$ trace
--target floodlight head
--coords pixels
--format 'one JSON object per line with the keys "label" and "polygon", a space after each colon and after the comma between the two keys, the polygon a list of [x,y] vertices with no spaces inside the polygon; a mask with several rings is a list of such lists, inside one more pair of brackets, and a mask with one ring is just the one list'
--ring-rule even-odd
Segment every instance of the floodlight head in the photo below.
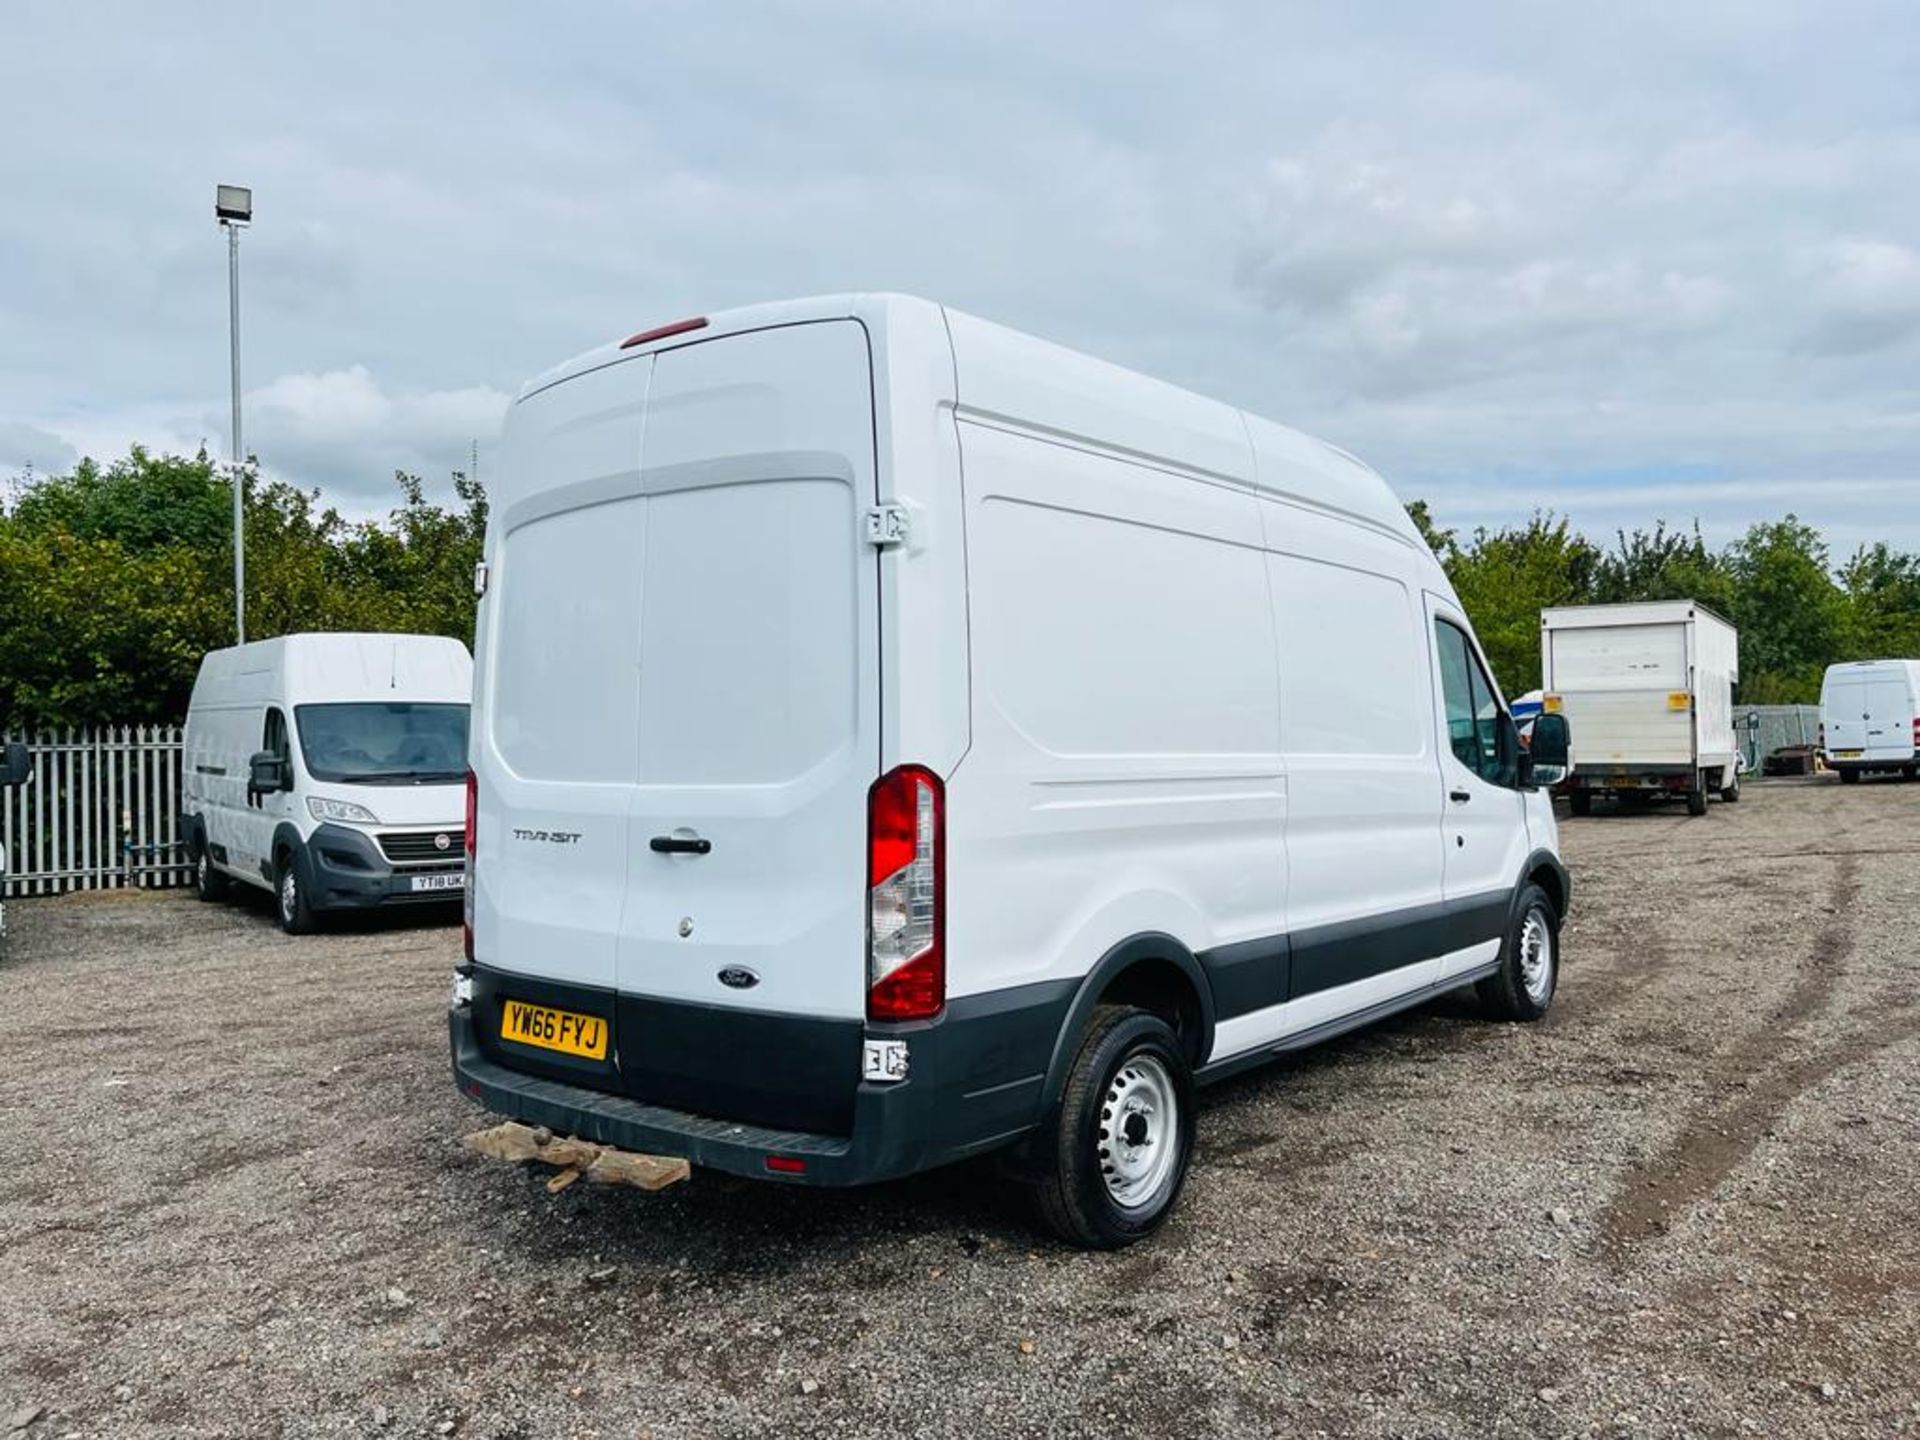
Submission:
{"label": "floodlight head", "polygon": [[218,185],[216,195],[216,215],[222,225],[250,223],[252,210],[251,190],[246,187]]}

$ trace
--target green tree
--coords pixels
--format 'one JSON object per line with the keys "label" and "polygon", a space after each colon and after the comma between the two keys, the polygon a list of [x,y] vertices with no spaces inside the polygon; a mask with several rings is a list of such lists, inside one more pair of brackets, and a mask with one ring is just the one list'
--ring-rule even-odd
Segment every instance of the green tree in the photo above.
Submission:
{"label": "green tree", "polygon": [[1540,611],[1550,606],[1591,602],[1602,554],[1562,518],[1539,511],[1523,526],[1476,530],[1467,546],[1453,546],[1441,560],[1503,689],[1511,696],[1538,687],[1541,678]]}
{"label": "green tree", "polygon": [[[88,459],[63,476],[31,477],[0,517],[0,727],[179,720],[204,652],[233,642],[231,483],[207,456],[156,456],[139,448],[105,468]],[[471,579],[486,524],[486,499],[478,484],[456,474],[457,506],[449,511],[428,501],[417,477],[398,475],[403,502],[384,522],[350,523],[312,492],[248,472],[245,482],[248,633],[255,639],[304,630],[367,629],[450,634],[471,643],[474,606]]]}
{"label": "green tree", "polygon": [[1726,558],[1733,581],[1731,616],[1740,633],[1741,701],[1749,703],[1817,703],[1824,668],[1842,655],[1849,620],[1847,595],[1836,582],[1830,567],[1828,550],[1817,530],[1790,514],[1780,521],[1757,523],[1727,549]]}
{"label": "green tree", "polygon": [[1896,551],[1881,541],[1871,546],[1861,546],[1839,573],[1847,597],[1848,612],[1843,659],[1920,657],[1920,557]]}

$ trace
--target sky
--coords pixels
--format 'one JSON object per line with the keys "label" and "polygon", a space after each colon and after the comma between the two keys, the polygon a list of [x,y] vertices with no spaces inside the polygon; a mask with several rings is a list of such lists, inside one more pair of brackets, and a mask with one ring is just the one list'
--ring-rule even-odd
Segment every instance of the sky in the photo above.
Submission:
{"label": "sky", "polygon": [[159,5],[0,0],[0,122],[0,478],[148,447],[225,454],[228,423],[226,247],[211,210],[216,182],[251,185],[257,220],[241,241],[246,443],[266,467],[361,515],[393,504],[396,467],[444,484],[477,442],[483,481],[506,404],[523,380],[571,354],[660,322],[749,302],[852,289],[915,292],[1182,384],[1342,444],[1462,530],[1558,511],[1597,540],[1663,519],[1721,542],[1790,510],[1823,528],[1838,558],[1876,538],[1920,551],[1920,6],[1885,3],[1463,4],[653,4]]}

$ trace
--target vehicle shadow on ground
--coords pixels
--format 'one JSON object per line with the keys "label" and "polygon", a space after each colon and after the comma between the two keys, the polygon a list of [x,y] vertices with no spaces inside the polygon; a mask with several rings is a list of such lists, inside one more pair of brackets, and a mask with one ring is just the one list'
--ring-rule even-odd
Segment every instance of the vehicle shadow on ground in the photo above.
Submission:
{"label": "vehicle shadow on ground", "polygon": [[[363,934],[456,927],[462,920],[462,904],[457,895],[451,902],[440,900],[328,912],[317,918],[316,936]],[[253,917],[269,927],[279,929],[275,897],[262,888],[234,883],[219,903]]]}
{"label": "vehicle shadow on ground", "polygon": [[[578,1184],[555,1196],[544,1188],[551,1171],[539,1166],[504,1167],[462,1152],[447,1161],[459,1184],[474,1190],[455,1221],[477,1246],[510,1244],[514,1253],[545,1266],[609,1265],[688,1272],[720,1282],[830,1264],[873,1273],[874,1283],[928,1265],[1037,1252],[1061,1258],[1076,1252],[1041,1230],[1027,1187],[1008,1176],[1001,1157],[986,1157],[900,1180],[849,1190],[823,1189],[700,1171],[689,1181],[655,1194]],[[1297,1117],[1303,1081],[1377,1055],[1414,1050],[1425,1056],[1478,1042],[1493,1025],[1470,991],[1456,993],[1199,1090],[1196,1170],[1284,1141],[1285,1120]],[[1316,1085],[1315,1124],[1335,1130],[1341,1098]]]}

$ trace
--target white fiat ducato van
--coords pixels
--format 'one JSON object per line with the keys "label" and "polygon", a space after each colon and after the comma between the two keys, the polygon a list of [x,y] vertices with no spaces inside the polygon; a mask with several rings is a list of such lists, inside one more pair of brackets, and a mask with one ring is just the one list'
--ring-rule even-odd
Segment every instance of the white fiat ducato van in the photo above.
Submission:
{"label": "white fiat ducato van", "polygon": [[1920,774],[1920,659],[1887,659],[1839,663],[1829,666],[1824,675],[1821,699],[1821,735],[1828,765],[1839,773],[1842,782],[1855,783],[1867,772],[1898,772],[1911,779]]}
{"label": "white fiat ducato van", "polygon": [[826,1186],[874,1181],[998,1149],[1036,1190],[1043,1216],[1072,1242],[1112,1247],[1151,1232],[1176,1200],[1195,1135],[1195,1085],[1470,984],[1506,1019],[1537,1020],[1553,999],[1569,885],[1545,786],[1563,777],[1565,720],[1543,716],[1525,750],[1447,580],[1382,478],[1343,452],[1225,405],[918,299],[860,295],[772,305],[667,326],[581,356],[529,383],[509,411],[482,576],[470,779],[468,961],[456,972],[449,1028],[457,1084],[483,1106],[530,1123],[745,1175]]}
{"label": "white fiat ducato van", "polygon": [[309,930],[324,911],[457,899],[465,884],[461,811],[472,675],[471,655],[459,640],[436,636],[372,633],[294,634],[212,652],[203,659],[191,697],[185,735],[182,824],[201,899],[218,900],[234,880],[273,891],[281,927],[296,933]]}

